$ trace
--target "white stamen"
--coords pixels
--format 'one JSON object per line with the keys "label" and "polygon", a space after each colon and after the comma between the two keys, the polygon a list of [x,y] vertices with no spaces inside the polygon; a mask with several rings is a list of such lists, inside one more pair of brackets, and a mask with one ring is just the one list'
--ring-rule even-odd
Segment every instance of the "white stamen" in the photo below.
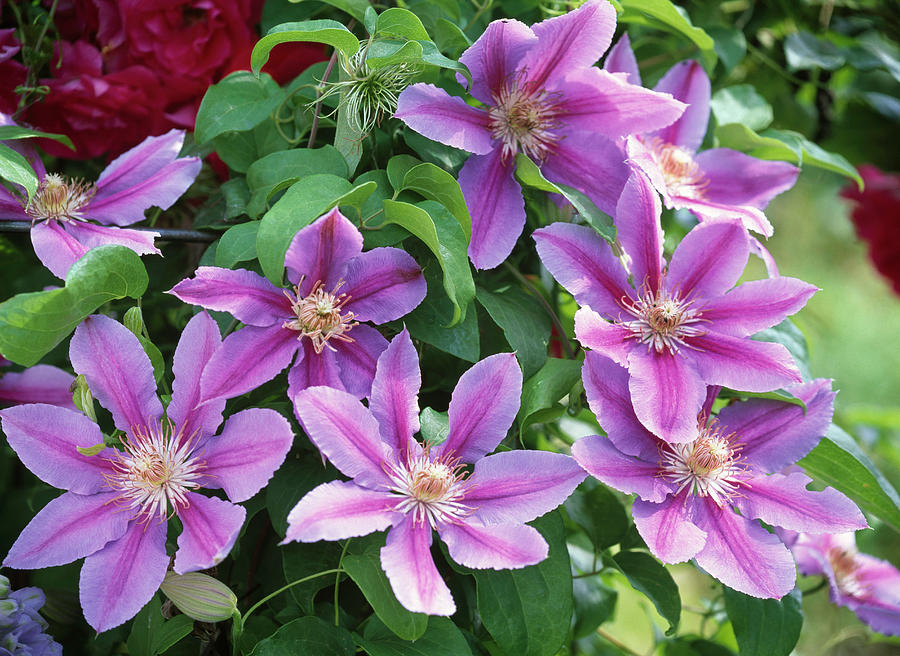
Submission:
{"label": "white stamen", "polygon": [[300,283],[293,288],[293,294],[287,290],[283,291],[290,301],[296,318],[283,323],[283,327],[301,332],[298,338],[309,337],[316,353],[321,353],[327,345],[332,351],[337,350],[328,343],[329,338],[352,343],[354,339],[346,335],[358,322],[354,321],[355,314],[349,311],[342,314],[343,306],[351,298],[346,294],[337,294],[344,281],[340,280],[331,292],[326,292],[321,281],[317,281],[308,295],[300,298]]}
{"label": "white stamen", "polygon": [[24,206],[25,212],[35,221],[54,219],[60,221],[80,221],[84,220],[83,210],[93,198],[96,192],[96,188],[93,184],[78,180],[66,179],[57,174],[47,174],[41,182],[31,202]]}
{"label": "white stamen", "polygon": [[664,288],[653,291],[646,288],[636,301],[626,298],[621,299],[622,306],[636,319],[617,322],[632,331],[632,336],[658,353],[677,353],[681,347],[690,346],[688,339],[707,333],[696,324],[704,322],[701,310],[692,307],[692,301],[680,299],[677,295]]}
{"label": "white stamen", "polygon": [[661,447],[660,456],[660,476],[668,478],[678,485],[676,494],[686,489],[695,496],[709,497],[720,507],[736,494],[743,483],[743,475],[747,470],[739,456],[741,448],[734,440],[734,434],[724,435],[718,432],[714,423],[702,429],[697,439],[687,443],[666,444]]}

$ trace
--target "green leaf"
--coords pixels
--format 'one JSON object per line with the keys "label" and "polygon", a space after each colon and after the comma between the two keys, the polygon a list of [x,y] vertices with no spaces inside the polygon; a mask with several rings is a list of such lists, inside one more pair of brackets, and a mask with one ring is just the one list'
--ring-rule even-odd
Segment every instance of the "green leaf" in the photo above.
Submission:
{"label": "green leaf", "polygon": [[547,353],[552,325],[546,314],[530,295],[514,286],[501,292],[493,293],[478,287],[476,294],[477,299],[495,322],[502,330],[510,346],[515,352],[525,378],[529,378],[539,370],[547,360]]}
{"label": "green leaf", "polygon": [[195,126],[195,139],[198,144],[206,143],[220,134],[231,131],[248,131],[267,118],[283,100],[284,93],[274,80],[267,74],[258,77],[246,71],[238,71],[230,74],[218,83],[211,86],[204,96],[197,114]]}
{"label": "green leaf", "polygon": [[446,439],[449,433],[449,417],[447,412],[438,412],[429,407],[425,407],[421,412],[419,417],[421,434],[424,441],[431,445],[437,445],[443,443]]}
{"label": "green leaf", "polygon": [[485,627],[504,653],[520,656],[550,656],[556,653],[568,636],[573,610],[572,580],[563,524],[558,509],[530,523],[541,532],[550,546],[548,558],[533,566],[511,570],[475,570],[478,609]]}
{"label": "green leaf", "polygon": [[789,135],[797,137],[803,154],[802,164],[813,166],[835,172],[855,180],[860,190],[864,188],[864,182],[856,169],[846,158],[839,154],[826,151],[817,144],[803,137],[797,133],[786,131],[767,130],[764,135],[779,138]]}
{"label": "green leaf", "polygon": [[[292,452],[265,487],[266,507],[273,526],[279,536],[285,536],[287,529],[287,516],[300,499],[308,492],[320,484],[334,480],[338,473],[329,465],[323,466],[321,460],[306,453],[299,455]],[[321,570],[313,570],[296,577],[288,576],[289,581]],[[307,584],[301,584],[297,587],[302,587]]]}
{"label": "green leaf", "polygon": [[[341,543],[336,541],[321,541],[313,543],[293,542],[279,547],[281,555],[285,581],[295,581],[325,570],[336,568],[340,560],[342,548]],[[315,606],[313,601],[320,590],[335,586],[335,575],[317,577],[291,587],[290,594],[306,614],[314,614]]]}
{"label": "green leaf", "polygon": [[677,628],[681,613],[681,600],[677,586],[668,570],[653,557],[643,552],[633,551],[621,551],[613,557],[614,563],[622,572],[634,588],[648,597],[662,617],[666,619],[670,626],[666,633],[670,636]]}
{"label": "green leaf", "polygon": [[407,154],[400,154],[390,158],[386,167],[387,176],[391,185],[396,191],[402,188],[404,179],[407,173],[414,168],[422,163],[419,159]]}
{"label": "green leaf", "polygon": [[403,41],[391,39],[377,39],[368,47],[366,58],[366,64],[371,69],[378,69],[403,63],[421,62],[423,53],[422,46],[416,41]]}
{"label": "green leaf", "polygon": [[381,622],[377,618],[372,618],[367,621],[362,636],[356,636],[357,644],[371,656],[471,656],[471,651],[464,635],[448,617],[433,616],[429,619],[427,629],[414,643],[398,638]]}
{"label": "green leaf", "polygon": [[603,485],[588,477],[565,502],[564,507],[569,518],[583,529],[592,542],[595,552],[600,552],[620,542],[625,536],[629,527],[629,521],[624,507],[618,497]]}
{"label": "green leaf", "polygon": [[577,638],[583,638],[593,633],[604,622],[611,617],[614,611],[618,596],[617,591],[604,585],[597,577],[573,578],[574,614],[573,635]]}
{"label": "green leaf", "polygon": [[814,478],[846,494],[864,510],[878,517],[900,532],[900,497],[894,488],[850,435],[833,423],[817,447],[798,463]]}
{"label": "green leaf", "polygon": [[321,656],[353,656],[356,651],[351,634],[347,630],[327,622],[317,617],[308,616],[296,619],[282,626],[272,635],[256,644],[250,656],[295,656],[302,654]]}
{"label": "green leaf", "polygon": [[746,595],[723,586],[726,611],[732,624],[741,656],[786,656],[791,653],[798,640],[803,621],[800,590],[796,588],[782,599],[760,599]]}
{"label": "green leaf", "polygon": [[723,125],[731,123],[739,123],[745,125],[753,130],[762,130],[769,126],[773,119],[773,110],[767,101],[749,84],[741,84],[722,88],[713,94],[710,102],[711,110],[718,124]]}
{"label": "green leaf", "polygon": [[457,171],[463,164],[469,155],[466,151],[451,147],[431,140],[410,129],[407,125],[403,127],[403,139],[412,150],[424,160],[432,162],[449,171]]}
{"label": "green leaf", "polygon": [[70,150],[76,150],[70,138],[65,135],[53,133],[48,133],[15,125],[0,126],[0,141],[3,141],[35,137],[51,139],[66,145]]}
{"label": "green leaf", "polygon": [[620,23],[636,23],[682,35],[695,44],[700,51],[706,71],[711,73],[717,61],[717,56],[713,40],[704,30],[694,26],[686,16],[680,12],[673,3],[668,0],[620,0],[622,11],[617,18]]}
{"label": "green leaf", "polygon": [[799,369],[804,380],[812,379],[809,362],[809,352],[806,338],[799,329],[790,319],[786,318],[780,323],[773,327],[754,334],[752,338],[756,340],[778,343],[786,347],[793,358]]}
{"label": "green leaf", "polygon": [[136,335],[151,363],[155,381],[158,385],[165,372],[165,362],[159,349],[154,343],[141,335]]}
{"label": "green leaf", "polygon": [[247,184],[251,194],[247,207],[248,216],[257,217],[265,211],[268,200],[277,190],[285,188],[307,176],[315,174],[329,174],[344,178],[348,176],[347,165],[341,154],[332,146],[326,145],[317,149],[300,148],[272,153],[255,161],[247,170]]}
{"label": "green leaf", "polygon": [[466,79],[468,87],[466,88],[471,88],[473,82],[471,74],[467,67],[463,64],[455,60],[448,58],[441,53],[438,48],[432,41],[423,40],[418,42],[422,45],[423,51],[422,59],[427,63],[442,68],[455,71],[461,75]]}
{"label": "green leaf", "polygon": [[[341,91],[337,114],[334,144],[346,161],[349,173],[352,177],[362,156],[363,144],[366,134],[362,132],[358,123],[358,117],[350,115],[350,106],[346,101],[348,90],[345,86]],[[339,67],[339,81],[344,82],[350,79],[343,67]]]}
{"label": "green leaf", "polygon": [[268,60],[272,48],[279,44],[289,42],[316,42],[332,46],[341,52],[344,56],[349,58],[359,50],[359,42],[356,36],[340,23],[329,19],[284,23],[271,28],[256,44],[253,49],[250,60],[251,70],[257,75]]}
{"label": "green leaf", "polygon": [[516,165],[515,177],[524,185],[549,192],[560,193],[574,206],[576,210],[591,226],[601,236],[611,244],[615,241],[616,231],[611,218],[599,210],[596,206],[585,194],[569,186],[550,182],[543,175],[537,165],[521,152],[515,157]]}
{"label": "green leaf", "polygon": [[284,257],[291,240],[298,231],[338,204],[341,197],[354,187],[345,179],[331,174],[315,174],[302,179],[290,187],[284,194],[261,219],[256,243],[257,255],[263,272],[270,281],[277,285],[281,285],[284,267]]}
{"label": "green leaf", "polygon": [[710,37],[714,39],[716,53],[726,72],[729,72],[737,66],[746,54],[747,50],[746,38],[742,30],[734,27],[715,26],[705,29]]}
{"label": "green leaf", "polygon": [[792,32],[785,38],[784,49],[788,69],[792,71],[820,68],[826,70],[834,70],[842,66],[845,62],[845,58],[835,45],[808,32]]}
{"label": "green leaf", "polygon": [[236,176],[222,183],[220,188],[225,202],[225,206],[224,219],[228,220],[233,219],[246,213],[246,207],[250,197],[249,189],[247,185],[246,180],[243,176]]}
{"label": "green leaf", "polygon": [[416,640],[425,633],[428,622],[428,616],[422,613],[412,613],[402,606],[397,600],[381,565],[380,550],[384,545],[385,535],[381,533],[365,538],[352,540],[343,561],[343,567],[360,589],[380,620],[395,634],[404,640]]}
{"label": "green leaf", "polygon": [[451,327],[447,327],[455,311],[455,307],[447,296],[442,285],[442,278],[439,266],[423,266],[428,291],[423,302],[404,319],[411,336],[450,354],[469,362],[477,362],[480,352],[480,338],[474,302],[467,308],[464,319]]}
{"label": "green leaf", "polygon": [[32,198],[37,190],[38,182],[37,176],[29,162],[18,152],[9,147],[4,144],[0,143],[0,177],[25,188],[29,202]]}
{"label": "green leaf", "polygon": [[231,269],[236,263],[256,259],[256,242],[260,221],[251,221],[230,227],[221,237],[215,253],[215,266]]}
{"label": "green leaf", "polygon": [[518,414],[519,420],[520,437],[529,424],[535,423],[538,415],[541,411],[554,407],[581,379],[582,361],[554,358],[549,358],[539,371],[525,381],[522,394],[522,403]]}
{"label": "green leaf", "polygon": [[422,163],[408,170],[403,177],[401,185],[394,188],[415,191],[427,199],[440,203],[449,210],[457,219],[465,234],[467,243],[471,240],[472,227],[471,218],[465,200],[458,182],[455,177],[439,167],[431,163]]}
{"label": "green leaf", "polygon": [[457,24],[444,18],[440,18],[436,22],[433,28],[435,36],[434,40],[440,50],[459,53],[472,45],[472,41],[468,37]]}
{"label": "green leaf", "polygon": [[116,245],[106,245],[92,249],[73,265],[67,275],[65,287],[45,291],[20,294],[0,304],[0,350],[9,360],[26,367],[34,365],[55,346],[71,333],[80,321],[107,301],[125,297],[138,298],[145,292],[148,282],[148,276],[139,256],[128,248]]}
{"label": "green leaf", "polygon": [[[364,23],[367,11],[371,9],[371,6],[367,0],[316,0],[332,6],[348,14],[360,23]],[[310,0],[288,0],[293,3],[299,3]]]}
{"label": "green leaf", "polygon": [[803,400],[795,396],[785,389],[779,389],[768,392],[748,392],[722,388],[719,395],[720,398],[739,399],[758,399],[773,400],[798,405],[806,412],[806,405]]}
{"label": "green leaf", "polygon": [[394,7],[386,10],[377,17],[375,37],[399,37],[415,41],[420,40],[426,40],[430,38],[420,19],[414,14],[408,10]]}
{"label": "green leaf", "polygon": [[386,222],[400,225],[422,241],[435,256],[443,272],[443,286],[455,308],[449,327],[465,319],[465,311],[471,301],[475,296],[475,289],[467,254],[467,240],[457,219],[442,205],[433,201],[425,201],[415,205],[399,201],[385,200],[383,204]]}
{"label": "green leaf", "polygon": [[193,628],[193,620],[185,615],[179,615],[167,621],[163,617],[161,613],[161,602],[155,594],[151,599],[135,617],[127,640],[128,652],[134,656],[155,656],[163,653],[192,632]]}

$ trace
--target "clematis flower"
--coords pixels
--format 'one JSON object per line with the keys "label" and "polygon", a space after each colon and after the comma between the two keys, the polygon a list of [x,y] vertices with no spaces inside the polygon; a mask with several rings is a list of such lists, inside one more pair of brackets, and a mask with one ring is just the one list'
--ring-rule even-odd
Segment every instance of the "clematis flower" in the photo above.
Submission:
{"label": "clematis flower", "polygon": [[[70,388],[74,381],[74,376],[56,367],[48,365],[36,365],[19,372],[0,373],[0,404],[43,403],[76,409]],[[9,367],[12,363],[0,356],[0,367]]]}
{"label": "clematis flower", "polygon": [[666,563],[679,563],[693,558],[702,569],[729,587],[757,598],[780,598],[793,589],[796,577],[793,559],[782,541],[757,523],[758,518],[768,525],[812,533],[837,533],[868,527],[864,517],[852,501],[833,488],[816,491],[806,490],[811,479],[801,472],[779,473],[812,450],[831,422],[834,394],[829,380],[820,379],[787,388],[805,407],[781,401],[757,399],[734,403],[710,420],[709,407],[720,389],[712,387],[690,441],[672,445],[653,436],[638,420],[631,407],[626,387],[628,375],[624,368],[595,353],[586,354],[593,366],[585,369],[584,381],[590,405],[609,437],[589,436],[578,440],[572,447],[573,456],[588,472],[608,486],[639,497],[634,502],[632,513],[635,525],[651,552]]}
{"label": "clematis flower", "polygon": [[[359,398],[369,394],[378,356],[387,346],[387,340],[374,328],[359,322],[369,321],[378,324],[400,318],[416,307],[425,298],[426,284],[420,268],[412,257],[398,248],[376,248],[362,254],[363,237],[357,228],[335,208],[295,234],[284,258],[292,288],[283,290],[252,271],[199,266],[194,278],[181,281],[169,292],[183,301],[210,309],[229,312],[246,326],[225,339],[221,351],[213,356],[202,378],[203,398],[236,397],[270,380],[294,360],[288,376],[289,396],[309,386],[323,385],[345,390]],[[236,365],[244,374],[238,378],[232,376]]]}
{"label": "clematis flower", "polygon": [[91,248],[106,244],[119,244],[140,254],[161,253],[154,245],[154,239],[160,235],[156,232],[131,230],[119,227],[132,224],[144,219],[144,211],[152,206],[168,209],[193,182],[200,170],[201,161],[196,157],[178,158],[185,132],[173,130],[163,135],[149,138],[117,158],[101,173],[96,183],[70,179],[54,173],[47,173],[38,157],[31,150],[31,161],[40,180],[38,191],[29,203],[24,193],[16,195],[0,185],[0,220],[32,220],[31,239],[37,256],[54,275],[64,279],[70,267]]}
{"label": "clematis flower", "polygon": [[888,562],[857,551],[854,534],[820,535],[784,532],[783,537],[796,558],[801,573],[808,575],[824,575],[829,583],[831,601],[837,605],[850,608],[859,618],[873,629],[886,635],[900,635],[900,572]]}
{"label": "clematis flower", "polygon": [[[76,330],[70,345],[70,359],[76,371],[85,376],[95,398],[111,412],[116,428],[123,432],[122,449],[103,447],[104,437],[97,425],[78,412],[43,404],[20,405],[0,411],[1,428],[22,462],[43,481],[67,491],[45,506],[24,529],[2,564],[16,569],[37,569],[85,559],[80,578],[80,598],[86,621],[100,633],[133,617],[151,598],[163,580],[170,561],[166,548],[167,519],[176,514],[184,528],[178,537],[173,569],[178,573],[206,569],[223,560],[233,545],[247,513],[235,503],[247,500],[262,488],[283,461],[293,441],[289,422],[271,409],[248,409],[230,416],[219,435],[213,435],[222,420],[223,399],[198,406],[200,373],[221,342],[217,325],[205,312],[189,321],[175,350],[173,395],[164,417],[149,359],[135,336],[122,325],[105,316],[90,316]],[[201,488],[223,488],[228,501],[196,492]]]}
{"label": "clematis flower", "polygon": [[[682,116],[668,126],[628,137],[626,149],[631,162],[644,171],[663,198],[666,207],[691,210],[700,220],[740,220],[746,228],[768,237],[774,230],[762,211],[774,197],[793,186],[799,172],[798,168],[786,162],[764,161],[725,147],[697,152],[706,134],[710,111],[710,79],[696,60],[685,60],[674,65],[660,80],[654,88],[657,92],[670,94],[687,105]],[[628,37],[624,35],[611,50],[604,65],[606,71],[625,74],[631,83],[641,84],[640,76]]]}
{"label": "clematis flower", "polygon": [[[522,378],[514,353],[502,353],[485,358],[463,374],[452,395],[449,407],[449,435],[444,443],[424,446],[412,437],[419,428],[417,398],[421,380],[415,348],[404,329],[379,358],[368,409],[346,392],[324,387],[311,387],[293,396],[295,413],[315,446],[351,481],[334,481],[320,485],[302,498],[289,514],[286,541],[337,540],[389,529],[380,560],[396,597],[409,611],[451,616],[456,606],[431,558],[432,531],[437,530],[455,561],[469,568],[512,569],[534,564],[548,556],[548,545],[537,530],[524,524],[560,505],[586,476],[570,456],[542,451],[510,451],[487,456],[506,435],[519,407]],[[470,474],[467,465],[474,463]]]}
{"label": "clematis flower", "polygon": [[[581,344],[629,369],[628,386],[637,417],[649,430],[669,442],[687,442],[695,438],[695,419],[702,406],[707,385],[720,385],[751,392],[765,392],[802,380],[799,372],[788,351],[780,344],[752,340],[750,336],[777,323],[802,308],[817,288],[795,278],[775,277],[734,286],[745,267],[749,254],[748,234],[738,222],[703,223],[693,228],[677,247],[667,267],[662,255],[663,236],[659,221],[661,211],[659,199],[645,176],[636,171],[626,184],[615,213],[620,243],[630,263],[627,272],[607,244],[589,227],[559,222],[534,232],[538,252],[546,268],[571,293],[582,307],[575,315],[575,333]],[[633,277],[635,287],[628,283],[629,272]]]}
{"label": "clematis flower", "polygon": [[461,170],[458,179],[474,224],[468,253],[476,268],[489,269],[499,265],[510,253],[525,223],[524,203],[519,185],[514,176],[514,157],[519,151],[539,163],[546,178],[572,186],[586,194],[603,211],[611,213],[628,175],[623,153],[614,141],[630,133],[651,131],[672,123],[685,107],[666,94],[656,93],[625,82],[624,76],[613,75],[592,66],[609,46],[615,27],[615,9],[605,1],[589,1],[570,13],[535,24],[532,29],[515,20],[494,20],[482,35],[459,59],[473,74],[471,93],[484,107],[473,107],[429,84],[414,84],[402,92],[395,116],[426,137],[473,153]]}

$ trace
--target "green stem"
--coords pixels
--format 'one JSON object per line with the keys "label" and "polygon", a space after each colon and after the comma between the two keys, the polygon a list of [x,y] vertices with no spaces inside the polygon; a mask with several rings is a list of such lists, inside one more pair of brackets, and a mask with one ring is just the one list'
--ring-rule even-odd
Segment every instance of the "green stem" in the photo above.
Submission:
{"label": "green stem", "polygon": [[334,597],[334,617],[335,627],[339,626],[339,586],[341,573],[345,570],[342,569],[343,560],[352,539],[347,539],[343,546],[338,565],[338,570],[335,576]]}
{"label": "green stem", "polygon": [[285,585],[261,599],[248,610],[241,618],[241,625],[245,624],[250,615],[262,605],[279,594],[295,586],[313,579],[331,574],[344,572],[341,568],[335,568],[333,569],[325,570],[302,578]]}
{"label": "green stem", "polygon": [[526,277],[508,262],[503,262],[505,268],[521,283],[525,286],[528,290],[539,302],[545,310],[559,335],[565,352],[568,359],[574,359],[575,355],[565,331],[562,326],[560,321],[553,309],[542,295]]}

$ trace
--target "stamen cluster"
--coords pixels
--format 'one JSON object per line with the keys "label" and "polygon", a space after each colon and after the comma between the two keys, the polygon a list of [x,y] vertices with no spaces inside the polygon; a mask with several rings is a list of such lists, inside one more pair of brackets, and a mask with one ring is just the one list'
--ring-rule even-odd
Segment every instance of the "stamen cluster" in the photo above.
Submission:
{"label": "stamen cluster", "polygon": [[444,454],[433,460],[427,447],[423,449],[416,449],[417,453],[409,452],[405,460],[397,463],[387,463],[383,465],[392,483],[391,491],[406,497],[394,508],[397,512],[413,514],[413,521],[418,524],[426,522],[434,529],[440,524],[452,522],[473,513],[475,509],[462,502],[469,487],[464,463],[452,454]]}
{"label": "stamen cluster", "polygon": [[57,174],[47,174],[40,183],[34,196],[24,209],[27,215],[34,221],[38,221],[54,219],[61,221],[84,221],[83,211],[96,194],[96,188],[94,184],[79,180],[65,178]]}
{"label": "stamen cluster", "polygon": [[284,323],[283,327],[301,332],[299,339],[306,337],[310,339],[317,354],[321,353],[327,345],[333,352],[335,348],[327,343],[330,338],[352,343],[353,339],[345,334],[359,323],[354,321],[355,315],[351,310],[342,314],[344,304],[350,300],[350,295],[337,293],[344,283],[341,279],[331,292],[325,291],[322,281],[317,281],[308,295],[300,299],[300,284],[294,286],[293,296],[288,290],[284,292],[290,300],[296,318]]}
{"label": "stamen cluster", "polygon": [[529,157],[542,163],[552,151],[554,145],[561,137],[554,132],[561,125],[557,118],[559,111],[557,98],[543,89],[514,78],[492,93],[494,106],[488,108],[490,127],[493,137],[502,143],[501,159],[506,162],[513,158],[520,149]]}
{"label": "stamen cluster", "polygon": [[747,471],[740,456],[741,445],[735,443],[735,434],[722,435],[714,423],[703,428],[697,439],[687,443],[664,444],[660,449],[660,475],[670,479],[678,485],[676,495],[687,488],[694,496],[709,497],[720,507],[736,494],[742,483],[742,475]]}
{"label": "stamen cluster", "polygon": [[635,320],[619,322],[633,332],[633,337],[646,344],[657,353],[667,352],[673,354],[678,352],[681,347],[690,346],[686,339],[702,335],[707,332],[695,324],[703,322],[701,310],[692,307],[692,300],[681,300],[677,295],[664,288],[653,291],[646,289],[636,301],[626,297],[621,300],[627,311],[634,316]]}
{"label": "stamen cluster", "polygon": [[671,143],[667,143],[658,137],[654,137],[648,144],[655,162],[663,175],[667,190],[670,195],[698,199],[702,199],[709,184],[705,175],[693,158],[692,154],[686,149]]}
{"label": "stamen cluster", "polygon": [[839,546],[834,546],[827,550],[826,555],[833,571],[837,588],[844,594],[855,597],[863,597],[868,591],[868,586],[859,579],[857,575],[859,564],[856,551],[843,548]]}

